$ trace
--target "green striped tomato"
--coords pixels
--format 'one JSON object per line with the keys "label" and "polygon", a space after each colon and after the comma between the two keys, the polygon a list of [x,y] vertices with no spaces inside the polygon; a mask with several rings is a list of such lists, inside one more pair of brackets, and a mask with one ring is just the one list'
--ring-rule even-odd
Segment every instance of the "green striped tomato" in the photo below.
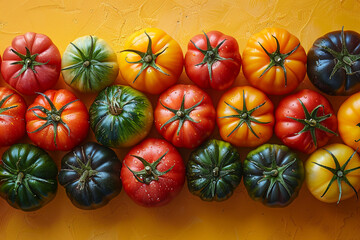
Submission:
{"label": "green striped tomato", "polygon": [[91,127],[98,142],[106,146],[115,148],[132,146],[139,142],[147,136],[151,128],[153,121],[153,111],[151,103],[144,94],[128,86],[117,85],[113,85],[101,91],[94,101],[89,110]]}
{"label": "green striped tomato", "polygon": [[114,51],[106,41],[95,36],[83,36],[70,43],[63,54],[62,61],[62,73],[64,80],[69,86],[82,92],[97,92],[112,84],[117,77],[119,68],[118,65],[116,53]]}

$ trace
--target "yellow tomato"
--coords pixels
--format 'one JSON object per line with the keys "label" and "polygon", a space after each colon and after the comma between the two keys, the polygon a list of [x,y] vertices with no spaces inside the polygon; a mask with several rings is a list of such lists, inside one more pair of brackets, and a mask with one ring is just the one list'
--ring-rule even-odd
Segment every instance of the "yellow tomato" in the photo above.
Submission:
{"label": "yellow tomato", "polygon": [[273,110],[274,112],[274,106],[270,99],[261,91],[249,86],[243,86],[241,87],[236,87],[229,90],[220,98],[217,110],[217,122],[221,137],[225,140],[237,146],[252,147],[260,145],[268,141],[271,137],[273,133],[274,117]]}
{"label": "yellow tomato", "polygon": [[289,93],[296,89],[303,80],[306,73],[306,66],[307,58],[305,50],[300,44],[300,40],[284,29],[278,28],[267,28],[254,35],[249,39],[246,47],[243,53],[243,73],[250,84],[268,94],[280,95]]}
{"label": "yellow tomato", "polygon": [[360,92],[350,96],[347,100],[343,102],[338,111],[338,130],[341,137],[344,143],[354,149],[360,148]]}
{"label": "yellow tomato", "polygon": [[134,88],[146,93],[158,94],[176,83],[183,70],[183,54],[181,48],[177,42],[162,30],[155,28],[146,28],[132,34],[125,43],[124,49],[120,54],[120,73],[123,79]]}
{"label": "yellow tomato", "polygon": [[305,165],[305,177],[307,186],[309,190],[318,200],[329,203],[338,202],[349,198],[355,195],[357,190],[360,188],[360,157],[353,149],[343,144],[332,144],[314,152],[308,159]]}

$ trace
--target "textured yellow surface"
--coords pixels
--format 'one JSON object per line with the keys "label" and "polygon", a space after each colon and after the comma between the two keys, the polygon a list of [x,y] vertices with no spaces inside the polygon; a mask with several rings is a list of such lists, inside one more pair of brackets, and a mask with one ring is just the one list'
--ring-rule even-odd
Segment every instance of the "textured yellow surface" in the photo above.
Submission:
{"label": "textured yellow surface", "polygon": [[[360,202],[354,198],[342,202],[338,205],[322,203],[314,198],[303,185],[298,198],[289,206],[283,209],[269,209],[249,199],[242,182],[231,199],[222,203],[206,203],[189,193],[186,186],[177,198],[164,208],[148,209],[135,205],[123,191],[104,208],[94,211],[84,211],[76,209],[67,198],[64,189],[60,186],[56,198],[47,206],[37,212],[25,213],[12,209],[4,200],[0,198],[0,239],[185,239],[360,239]],[[1,53],[10,44],[13,37],[28,31],[43,33],[49,36],[63,53],[70,41],[78,37],[90,34],[99,36],[109,42],[117,52],[121,50],[125,40],[134,31],[146,27],[157,27],[162,29],[178,41],[185,53],[189,38],[203,31],[218,30],[233,36],[238,40],[241,51],[245,48],[247,38],[266,27],[283,27],[298,37],[307,52],[315,39],[330,31],[338,30],[342,27],[360,32],[360,0],[354,0],[303,0],[299,1],[253,0],[246,1],[222,0],[148,0],[144,1],[128,0],[85,0],[81,1],[65,0],[44,0],[16,1],[0,0],[0,49]],[[77,94],[89,106],[96,95]],[[337,110],[344,97],[334,97],[330,99]],[[60,152],[51,153],[58,164],[64,153]],[[307,77],[299,88],[313,88]],[[241,72],[235,85],[247,84]],[[129,149],[121,149],[116,151],[121,159]],[[215,102],[219,99],[220,94],[209,90]],[[190,83],[184,72],[179,82]],[[61,78],[55,88],[66,87]],[[241,149],[242,160],[250,149]],[[190,151],[181,150],[182,155],[186,159]],[[153,126],[151,136],[159,137]],[[276,106],[280,98],[271,97]],[[27,97],[27,104],[31,103],[34,97]],[[273,137],[270,142],[278,143],[277,139]],[[88,139],[92,141],[94,137],[91,132]],[[339,142],[340,138],[334,138],[331,142]],[[152,96],[151,101],[155,104],[156,96]],[[217,128],[213,135],[219,138]],[[2,80],[0,86],[6,85]],[[1,154],[6,149],[0,149]]]}

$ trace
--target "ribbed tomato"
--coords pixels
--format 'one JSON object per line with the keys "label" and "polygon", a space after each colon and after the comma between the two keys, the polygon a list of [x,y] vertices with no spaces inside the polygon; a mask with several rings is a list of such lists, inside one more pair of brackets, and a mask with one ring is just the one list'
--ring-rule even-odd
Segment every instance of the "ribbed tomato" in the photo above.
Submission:
{"label": "ribbed tomato", "polygon": [[177,147],[193,148],[199,146],[213,131],[215,124],[215,117],[216,113],[210,96],[205,92],[199,88],[193,85],[175,85],[164,92],[160,95],[157,106],[154,113],[155,125],[158,131],[165,139],[169,141]]}

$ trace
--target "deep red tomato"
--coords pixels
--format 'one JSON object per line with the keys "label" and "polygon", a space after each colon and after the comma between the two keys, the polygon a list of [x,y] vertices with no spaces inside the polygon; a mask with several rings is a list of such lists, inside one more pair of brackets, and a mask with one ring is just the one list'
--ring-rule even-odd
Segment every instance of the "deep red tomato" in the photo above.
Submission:
{"label": "deep red tomato", "polygon": [[21,96],[14,91],[5,87],[1,87],[0,90],[0,147],[13,145],[19,141],[25,134],[25,115],[27,107],[25,101],[22,96]]}
{"label": "deep red tomato", "polygon": [[123,161],[123,166],[121,170],[121,178],[125,192],[138,204],[147,207],[152,207],[165,205],[177,195],[183,187],[185,179],[185,167],[182,159],[178,151],[171,144],[164,140],[150,138],[145,140],[130,150]]}
{"label": "deep red tomato", "polygon": [[69,150],[76,146],[86,138],[89,128],[89,115],[86,106],[71,92],[65,89],[61,89],[59,90],[47,90],[44,94],[40,93],[40,94],[29,107],[26,114],[26,128],[29,138],[38,146],[46,150],[59,150],[64,151]]}
{"label": "deep red tomato", "polygon": [[12,42],[12,45],[5,49],[3,56],[3,61],[1,65],[1,72],[5,81],[22,94],[30,95],[47,90],[54,86],[59,78],[59,76],[61,69],[61,56],[59,50],[50,39],[46,35],[29,32],[25,34],[15,37]]}
{"label": "deep red tomato", "polygon": [[154,110],[155,125],[158,131],[165,139],[169,141],[177,147],[193,148],[199,146],[212,132],[214,128],[216,112],[211,99],[209,95],[199,88],[193,85],[179,85],[181,84],[171,87],[160,95],[155,112]]}
{"label": "deep red tomato", "polygon": [[218,31],[212,31],[207,33],[197,35],[192,38],[188,44],[188,50],[185,56],[185,68],[187,76],[196,84],[202,88],[212,88],[218,90],[223,90],[231,86],[239,73],[241,66],[241,58],[237,41],[233,37],[225,35]]}
{"label": "deep red tomato", "polygon": [[337,125],[337,119],[331,104],[324,96],[314,91],[307,89],[305,89],[286,97],[279,103],[275,113],[276,122],[275,127],[275,133],[282,141],[286,145],[291,148],[299,150],[308,154],[325,145],[332,136],[336,135]]}

